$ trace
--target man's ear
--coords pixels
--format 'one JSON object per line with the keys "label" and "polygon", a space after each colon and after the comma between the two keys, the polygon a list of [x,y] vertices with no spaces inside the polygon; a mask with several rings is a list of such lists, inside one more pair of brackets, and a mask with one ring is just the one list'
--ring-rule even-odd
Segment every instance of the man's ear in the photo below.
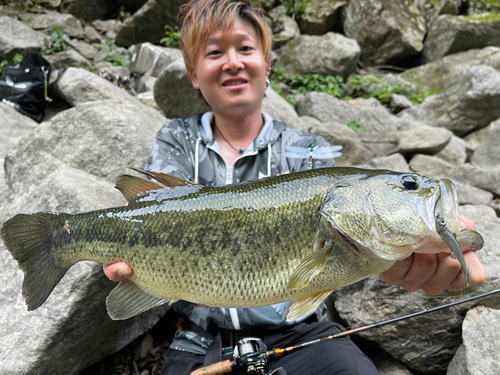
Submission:
{"label": "man's ear", "polygon": [[199,89],[200,88],[198,82],[196,74],[194,71],[195,70],[188,70],[188,73],[191,80],[192,84],[195,89]]}

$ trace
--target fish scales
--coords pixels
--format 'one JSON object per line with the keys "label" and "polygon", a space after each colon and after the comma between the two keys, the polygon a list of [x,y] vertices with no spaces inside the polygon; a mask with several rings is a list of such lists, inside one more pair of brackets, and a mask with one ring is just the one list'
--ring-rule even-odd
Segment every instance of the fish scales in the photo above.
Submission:
{"label": "fish scales", "polygon": [[[381,272],[417,249],[420,242],[433,241],[446,247],[436,231],[433,212],[439,208],[454,230],[458,230],[458,216],[454,189],[451,183],[429,179],[419,175],[345,168],[326,168],[290,174],[225,187],[204,187],[157,173],[159,179],[176,187],[144,192],[139,178],[124,175],[129,205],[81,214],[45,213],[17,216],[4,223],[1,232],[3,241],[24,272],[23,293],[30,310],[38,308],[47,298],[64,273],[77,261],[90,260],[106,264],[121,261],[128,263],[134,271],[133,275],[114,289],[107,299],[108,311],[113,319],[125,319],[155,306],[180,299],[216,307],[251,307],[293,300],[286,316],[290,321],[311,312],[335,289]],[[480,249],[483,240],[476,231],[459,232],[457,238]],[[137,190],[142,194],[129,195]],[[148,189],[156,183],[148,182]]]}
{"label": "fish scales", "polygon": [[[175,198],[161,203],[153,214],[148,208],[121,207],[92,213],[60,218],[60,222],[53,227],[59,266],[69,266],[80,260],[89,260],[105,263],[125,261],[135,270],[132,280],[147,292],[161,298],[194,300],[200,303],[228,307],[245,307],[260,303],[273,303],[277,298],[286,300],[291,298],[297,291],[279,295],[276,290],[283,291],[291,269],[304,257],[312,251],[319,220],[319,211],[331,186],[331,180],[320,175],[314,178],[301,178],[270,186],[254,183],[251,190],[246,186],[228,187],[225,191],[212,194],[214,188],[203,188],[187,197]],[[263,263],[273,263],[281,272],[268,272]],[[69,233],[63,229],[64,221],[68,221]],[[214,279],[225,284],[214,288]],[[186,290],[185,285],[192,285],[197,288]],[[248,215],[248,210],[254,211],[252,215]],[[221,288],[228,293],[219,293]]]}

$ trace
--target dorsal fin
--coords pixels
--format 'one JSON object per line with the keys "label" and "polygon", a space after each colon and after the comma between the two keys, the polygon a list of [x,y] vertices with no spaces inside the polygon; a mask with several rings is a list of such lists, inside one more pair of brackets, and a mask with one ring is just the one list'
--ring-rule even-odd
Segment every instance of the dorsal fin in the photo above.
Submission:
{"label": "dorsal fin", "polygon": [[145,193],[149,191],[154,190],[165,188],[165,186],[153,181],[134,176],[128,175],[119,175],[117,179],[115,187],[121,192],[127,201],[129,201],[133,198],[137,196]]}
{"label": "dorsal fin", "polygon": [[178,186],[198,186],[199,184],[194,183],[190,181],[179,178],[168,174],[145,170],[134,168],[130,168],[132,169],[151,178],[152,178],[165,187],[169,187],[172,188]]}

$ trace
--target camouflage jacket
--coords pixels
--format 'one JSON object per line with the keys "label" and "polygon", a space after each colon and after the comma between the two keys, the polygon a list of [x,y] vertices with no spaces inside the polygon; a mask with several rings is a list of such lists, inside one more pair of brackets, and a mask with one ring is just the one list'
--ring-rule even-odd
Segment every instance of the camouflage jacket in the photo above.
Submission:
{"label": "camouflage jacket", "polygon": [[[169,174],[208,186],[218,186],[304,170],[311,168],[330,167],[335,165],[334,159],[311,159],[307,156],[299,158],[289,152],[287,146],[299,147],[304,150],[322,149],[330,146],[323,138],[288,127],[285,123],[273,120],[269,115],[263,113],[265,123],[256,139],[232,165],[228,165],[219,152],[219,147],[213,136],[210,124],[214,113],[210,112],[185,119],[174,119],[164,125],[156,135],[153,149],[145,169]],[[217,308],[202,306],[180,300],[175,306],[176,311],[204,330],[211,330],[215,327],[238,330],[245,330],[255,327],[271,329],[289,326],[298,322],[286,322],[284,315],[289,302],[267,306],[248,308]],[[211,340],[190,331],[178,330],[170,348],[204,355]]]}

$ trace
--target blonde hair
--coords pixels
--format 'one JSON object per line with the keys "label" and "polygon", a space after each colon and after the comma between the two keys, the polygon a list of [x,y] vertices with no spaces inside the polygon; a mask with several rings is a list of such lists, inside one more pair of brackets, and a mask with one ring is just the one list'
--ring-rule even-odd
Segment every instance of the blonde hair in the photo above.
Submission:
{"label": "blonde hair", "polygon": [[229,31],[233,26],[235,21],[238,17],[251,23],[255,29],[260,40],[265,59],[269,61],[271,52],[272,40],[271,31],[261,10],[256,8],[251,5],[250,0],[192,0],[180,8],[179,17],[183,17],[183,21],[181,29],[181,48],[188,71],[193,71],[195,64],[198,51],[203,44],[218,28],[222,29],[223,33]]}

